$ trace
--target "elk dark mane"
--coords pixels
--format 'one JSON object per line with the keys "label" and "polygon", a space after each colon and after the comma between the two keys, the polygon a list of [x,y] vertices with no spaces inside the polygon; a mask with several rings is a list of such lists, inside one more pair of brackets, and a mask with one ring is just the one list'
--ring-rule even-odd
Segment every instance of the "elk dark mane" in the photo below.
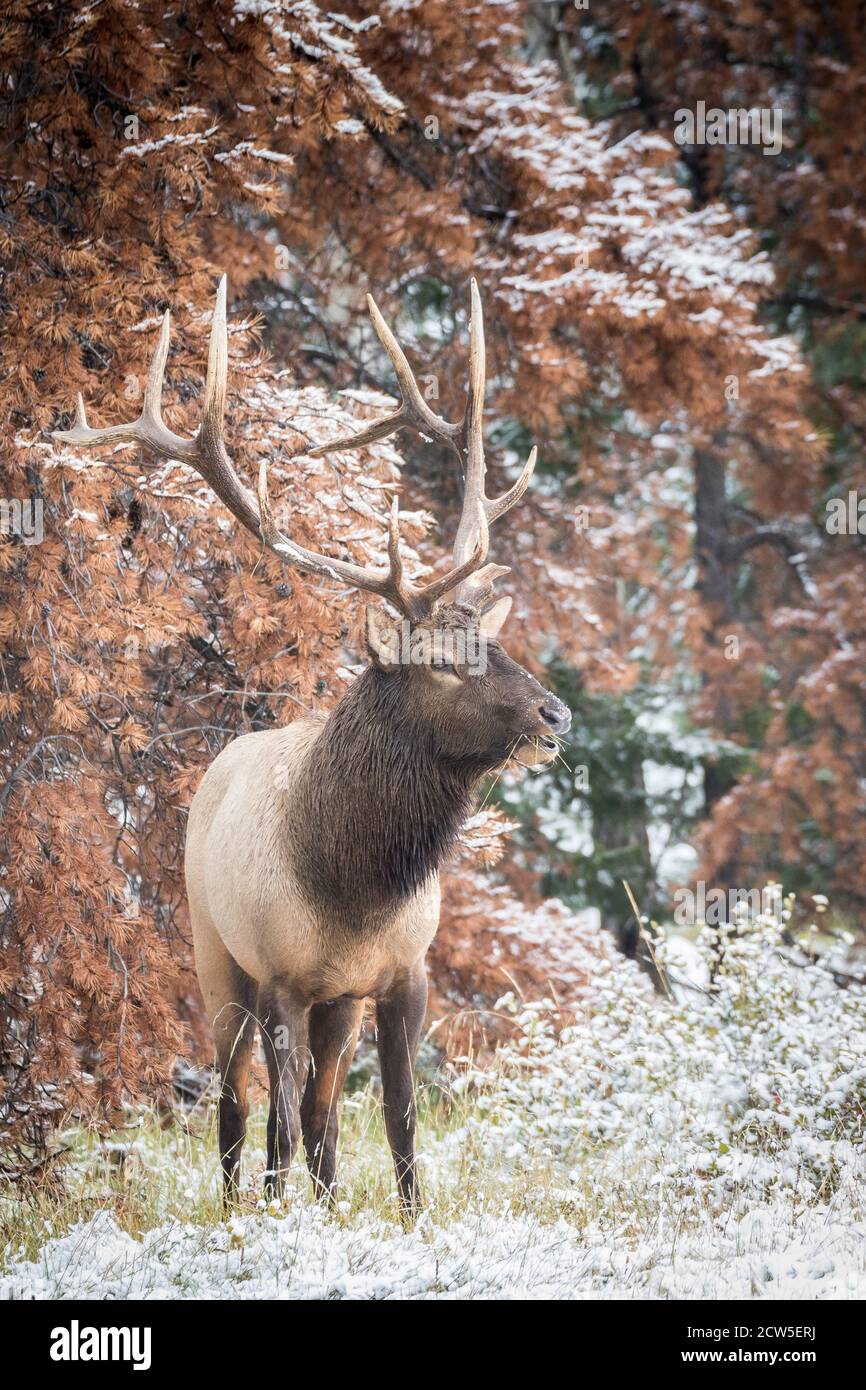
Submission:
{"label": "elk dark mane", "polygon": [[425,883],[447,855],[470,808],[474,790],[486,767],[478,758],[456,760],[444,757],[436,746],[429,724],[418,718],[409,699],[404,674],[370,667],[355,683],[330,716],[310,751],[292,831],[300,881],[311,903],[338,912],[348,928],[355,930],[374,925],[384,910],[410,896]]}

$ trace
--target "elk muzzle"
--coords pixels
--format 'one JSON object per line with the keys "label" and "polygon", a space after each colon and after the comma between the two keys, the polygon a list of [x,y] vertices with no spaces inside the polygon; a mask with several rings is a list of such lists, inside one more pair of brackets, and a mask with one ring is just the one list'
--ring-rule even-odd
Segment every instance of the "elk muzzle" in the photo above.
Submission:
{"label": "elk muzzle", "polygon": [[560,745],[559,741],[570,729],[572,720],[570,711],[558,698],[546,692],[536,711],[537,724],[534,730],[523,735],[513,758],[520,765],[533,768],[547,765],[556,758]]}

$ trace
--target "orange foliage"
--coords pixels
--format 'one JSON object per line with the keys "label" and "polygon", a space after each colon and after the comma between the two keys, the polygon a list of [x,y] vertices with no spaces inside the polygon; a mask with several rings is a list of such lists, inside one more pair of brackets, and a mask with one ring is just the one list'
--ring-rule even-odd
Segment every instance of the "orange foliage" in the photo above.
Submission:
{"label": "orange foliage", "polygon": [[[598,686],[616,691],[635,679],[638,642],[661,672],[691,651],[704,661],[708,616],[691,586],[691,451],[721,440],[753,506],[775,515],[815,493],[823,447],[802,408],[808,382],[794,342],[761,328],[757,314],[774,276],[754,237],[720,200],[695,205],[678,178],[676,146],[652,128],[617,131],[578,112],[557,63],[519,56],[531,4],[426,0],[412,7],[351,3],[345,15],[314,4],[155,3],[11,1],[4,13],[2,261],[3,498],[42,506],[41,543],[4,524],[0,547],[3,875],[0,881],[0,1138],[40,1149],[60,1115],[83,1107],[110,1123],[123,1100],[164,1080],[185,1026],[201,1031],[186,935],[181,869],[185,808],[202,770],[227,739],[339,699],[358,653],[359,598],[283,569],[239,530],[189,470],[114,450],[96,462],[49,443],[81,389],[95,425],[131,418],[163,310],[175,315],[165,408],[176,431],[196,429],[215,275],[230,273],[228,444],[248,481],[267,456],[272,497],[301,542],[367,562],[380,550],[386,496],[405,462],[390,443],[300,466],[295,454],[380,412],[393,383],[364,319],[363,292],[372,287],[445,414],[458,414],[465,380],[467,273],[479,275],[487,318],[492,489],[511,475],[528,431],[542,446],[540,477],[519,517],[502,528],[497,557],[513,565],[513,652],[537,668],[554,647]],[[820,579],[819,600],[794,595],[783,556],[749,552],[769,604],[742,624],[785,673],[760,781],[742,781],[729,814],[747,824],[751,790],[780,781],[789,797],[777,820],[793,851],[800,833],[788,814],[815,761],[839,767],[833,816],[849,817],[860,795],[845,763],[863,760],[857,662],[840,656],[832,631],[860,632],[856,573],[835,562]],[[518,892],[475,872],[449,875],[445,922],[433,959],[437,1007],[488,1007],[513,976],[528,990],[557,979],[579,999],[591,949],[562,908],[532,899],[531,866]],[[428,562],[448,532],[458,485],[448,459],[413,444],[403,472],[406,538]],[[779,738],[792,691],[821,729],[804,762],[786,768]],[[723,385],[733,372],[744,386],[734,417]],[[730,852],[746,852],[729,819]]]}

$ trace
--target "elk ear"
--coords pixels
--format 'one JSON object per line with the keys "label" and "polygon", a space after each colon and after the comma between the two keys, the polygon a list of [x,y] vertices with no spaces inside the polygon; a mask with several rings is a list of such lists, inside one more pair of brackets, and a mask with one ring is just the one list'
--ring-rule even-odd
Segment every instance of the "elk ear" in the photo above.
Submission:
{"label": "elk ear", "polygon": [[497,637],[509,614],[512,606],[512,597],[503,597],[495,602],[492,606],[483,613],[480,620],[480,630],[485,638],[492,640]]}
{"label": "elk ear", "polygon": [[381,608],[371,605],[366,608],[366,639],[368,651],[373,661],[382,669],[388,671],[396,669],[400,663],[400,632],[398,623],[391,620]]}

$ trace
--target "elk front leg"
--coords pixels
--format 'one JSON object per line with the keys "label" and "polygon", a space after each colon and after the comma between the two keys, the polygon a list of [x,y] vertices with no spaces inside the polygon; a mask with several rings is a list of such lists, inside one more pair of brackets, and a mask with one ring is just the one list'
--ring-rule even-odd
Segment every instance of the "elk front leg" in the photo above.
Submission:
{"label": "elk front leg", "polygon": [[268,1199],[282,1196],[286,1176],[300,1136],[300,1101],[309,1060],[307,1037],[307,1008],[293,1000],[289,991],[273,980],[261,989],[259,1002],[260,1020],[269,1078],[270,1105],[267,1129],[267,1166],[265,1194]]}
{"label": "elk front leg", "polygon": [[325,1199],[333,1206],[335,1183],[339,1101],[345,1078],[356,1048],[364,1007],[363,1000],[341,998],[332,1002],[314,1005],[310,1011],[309,1036],[311,1062],[301,1108],[302,1129],[307,1161],[316,1196]]}
{"label": "elk front leg", "polygon": [[246,1132],[247,1094],[252,1050],[255,1034],[257,985],[231,958],[210,923],[194,918],[197,969],[208,1014],[211,1020],[221,1081],[218,1105],[218,1127],[219,1149],[224,1178],[224,1205],[227,1210],[237,1198],[240,1160]]}
{"label": "elk front leg", "polygon": [[245,1139],[248,1108],[247,1093],[252,1049],[255,1033],[255,1020],[249,1006],[254,1002],[255,986],[248,993],[249,1004],[242,1000],[229,1002],[214,1027],[221,1081],[218,1109],[218,1131],[220,1155],[223,1172],[223,1208],[228,1209],[238,1198],[241,1153]]}
{"label": "elk front leg", "polygon": [[393,1156],[401,1207],[404,1216],[413,1216],[418,1211],[419,1199],[414,1147],[416,1112],[414,1093],[414,1061],[425,1017],[427,1000],[427,980],[423,958],[381,998],[377,1000],[377,1037],[381,1071],[385,1128]]}

